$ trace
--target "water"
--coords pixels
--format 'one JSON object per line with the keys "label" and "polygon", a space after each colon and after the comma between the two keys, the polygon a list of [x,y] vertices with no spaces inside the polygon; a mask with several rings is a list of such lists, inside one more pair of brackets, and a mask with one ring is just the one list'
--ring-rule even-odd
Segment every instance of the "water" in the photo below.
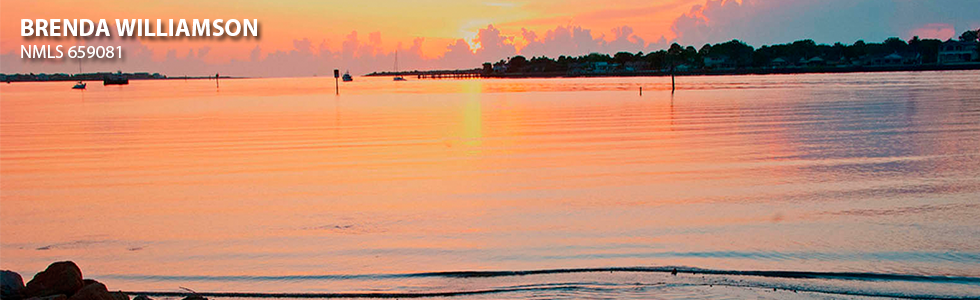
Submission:
{"label": "water", "polygon": [[[219,89],[209,80],[132,81],[127,87],[90,84],[87,91],[73,91],[68,82],[0,84],[0,267],[20,272],[27,279],[55,260],[77,261],[86,276],[106,283],[111,290],[181,292],[180,285],[201,292],[248,292],[294,296],[345,296],[369,295],[498,298],[554,297],[691,298],[820,298],[846,295],[980,297],[980,71],[703,77],[679,77],[677,93],[669,93],[670,78],[598,78],[495,80],[414,80],[394,83],[388,78],[357,78],[333,95],[333,78],[221,80]],[[818,272],[804,278],[760,271]],[[499,273],[441,273],[448,271],[504,271]],[[248,297],[242,294],[216,294],[222,297]],[[678,277],[665,272],[680,266]],[[527,270],[556,270],[527,275]]]}

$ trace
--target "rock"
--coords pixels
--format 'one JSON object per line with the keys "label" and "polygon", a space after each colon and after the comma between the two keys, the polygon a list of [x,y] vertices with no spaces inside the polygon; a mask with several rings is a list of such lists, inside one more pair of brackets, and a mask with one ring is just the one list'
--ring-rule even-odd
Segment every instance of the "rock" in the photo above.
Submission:
{"label": "rock", "polygon": [[58,295],[54,295],[42,297],[36,297],[25,299],[26,300],[66,300],[68,299],[65,295],[61,294],[56,294]]}
{"label": "rock", "polygon": [[137,296],[132,299],[135,300],[154,300],[145,295],[137,295]]}
{"label": "rock", "polygon": [[184,298],[181,300],[208,300],[208,299],[202,296],[194,294],[195,295],[191,295]]}
{"label": "rock", "polygon": [[120,291],[116,292],[110,292],[110,294],[114,300],[130,300],[129,296],[126,294]]}
{"label": "rock", "polygon": [[25,297],[42,297],[60,294],[70,296],[76,293],[83,286],[82,273],[76,264],[70,261],[55,262],[50,265],[43,271],[37,274],[26,286],[23,293]]}
{"label": "rock", "polygon": [[86,285],[80,289],[74,294],[66,300],[115,300],[111,294],[108,291],[105,285],[96,281],[92,280]]}
{"label": "rock", "polygon": [[21,276],[15,272],[7,270],[2,270],[0,273],[0,298],[13,300],[20,299],[24,288],[24,284]]}

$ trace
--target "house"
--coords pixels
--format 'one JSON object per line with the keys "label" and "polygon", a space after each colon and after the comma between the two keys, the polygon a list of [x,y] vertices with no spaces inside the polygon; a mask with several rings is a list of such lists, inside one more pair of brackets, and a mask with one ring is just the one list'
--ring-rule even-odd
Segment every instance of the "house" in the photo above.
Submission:
{"label": "house", "polygon": [[821,67],[826,65],[826,60],[821,57],[817,56],[811,58],[807,60],[806,61],[805,65],[811,67]]}
{"label": "house", "polygon": [[494,62],[492,69],[494,73],[502,73],[506,72],[507,68],[507,64],[503,61],[499,61],[495,63]]}
{"label": "house", "polygon": [[725,55],[718,55],[716,56],[708,56],[704,58],[704,64],[706,68],[720,70],[731,70],[736,69],[737,66],[735,62]]}
{"label": "house", "polygon": [[980,59],[980,52],[978,52],[978,42],[956,41],[948,40],[940,45],[938,53],[938,64],[952,64],[970,62]]}
{"label": "house", "polygon": [[610,64],[607,62],[592,62],[590,63],[590,67],[589,69],[594,73],[604,73],[608,72],[610,68]]}
{"label": "house", "polygon": [[782,68],[789,66],[789,63],[787,58],[783,57],[779,57],[775,59],[773,59],[770,63],[770,67],[775,69]]}
{"label": "house", "polygon": [[630,61],[625,63],[624,65],[624,69],[629,72],[630,71],[645,70],[650,68],[651,64],[651,62],[642,60],[640,61]]}
{"label": "house", "polygon": [[858,59],[841,58],[836,65],[838,67],[849,67],[853,66],[860,65],[861,61]]}
{"label": "house", "polygon": [[886,55],[870,55],[862,58],[863,65],[872,66],[890,66],[913,65],[921,64],[921,55],[917,53],[907,53],[903,54],[896,52]]}
{"label": "house", "polygon": [[589,68],[592,73],[602,74],[605,73],[609,73],[614,71],[620,67],[620,64],[616,63],[600,62],[592,62],[589,64]]}

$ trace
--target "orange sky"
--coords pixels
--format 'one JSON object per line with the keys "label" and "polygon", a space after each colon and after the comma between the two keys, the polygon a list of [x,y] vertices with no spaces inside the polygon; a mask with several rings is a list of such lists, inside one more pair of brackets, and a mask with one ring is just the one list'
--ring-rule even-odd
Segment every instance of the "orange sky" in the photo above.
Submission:
{"label": "orange sky", "polygon": [[[671,42],[696,46],[738,39],[756,47],[811,38],[819,43],[881,42],[890,37],[948,39],[967,29],[980,28],[980,16],[962,7],[975,6],[977,0],[916,1],[896,0],[544,0],[443,0],[389,1],[375,0],[221,1],[195,0],[135,1],[84,0],[0,1],[0,73],[76,73],[82,64],[85,72],[114,71],[147,71],[173,75],[234,74],[240,76],[311,76],[342,68],[356,74],[392,69],[397,55],[402,70],[473,68],[519,54],[527,56],[583,55],[589,53],[648,52],[666,49]],[[116,19],[176,19],[258,19],[261,38],[238,39],[116,39],[87,40],[39,38],[25,39],[20,36],[20,19],[106,19],[111,27]],[[62,45],[66,48],[80,41],[88,45],[121,46],[125,54],[122,60],[97,59],[78,63],[54,59],[34,60],[20,58],[20,45]]]}
{"label": "orange sky", "polygon": [[[206,59],[209,63],[220,63],[234,58],[247,59],[250,51],[259,43],[263,52],[286,51],[293,49],[293,40],[308,38],[316,47],[325,41],[328,49],[339,49],[345,36],[355,30],[363,41],[373,32],[381,32],[382,49],[392,50],[401,42],[406,48],[417,37],[425,38],[422,47],[424,57],[434,58],[441,55],[452,41],[462,38],[471,43],[478,30],[492,24],[501,29],[502,34],[520,37],[521,28],[543,32],[561,25],[574,25],[592,29],[595,38],[605,33],[608,37],[612,28],[628,24],[634,28],[636,34],[650,40],[665,36],[671,39],[670,23],[679,15],[688,11],[698,0],[625,0],[604,2],[601,6],[594,1],[581,0],[563,1],[554,0],[522,1],[507,0],[403,1],[362,0],[358,1],[255,1],[213,2],[194,0],[146,1],[55,0],[42,1],[3,2],[0,11],[0,52],[19,51],[20,45],[27,43],[20,36],[19,21],[23,18],[69,18],[106,19],[111,25],[116,18],[174,19],[237,18],[259,19],[261,30],[261,41],[144,41],[154,52],[155,59],[163,59],[168,49],[174,49],[181,55],[205,45],[212,48]],[[59,44],[71,44],[67,40]]]}

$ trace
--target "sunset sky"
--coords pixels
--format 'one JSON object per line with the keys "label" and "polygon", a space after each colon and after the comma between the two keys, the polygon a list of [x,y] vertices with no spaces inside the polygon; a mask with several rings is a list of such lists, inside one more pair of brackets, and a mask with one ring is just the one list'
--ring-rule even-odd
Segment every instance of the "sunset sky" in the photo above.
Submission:
{"label": "sunset sky", "polygon": [[[940,0],[934,1],[892,0],[634,0],[605,1],[583,0],[454,0],[392,1],[370,0],[348,1],[216,1],[184,0],[154,1],[113,1],[99,0],[9,1],[0,1],[0,72],[77,72],[77,64],[54,60],[30,61],[19,58],[21,44],[65,44],[122,45],[125,60],[84,62],[84,72],[123,70],[127,72],[146,71],[177,75],[226,74],[244,76],[306,76],[329,73],[333,68],[348,69],[357,74],[393,68],[394,50],[398,49],[400,69],[470,68],[518,54],[527,56],[548,55],[656,51],[674,42],[694,46],[740,39],[754,46],[811,38],[819,43],[879,41],[892,36],[948,39],[969,28],[980,28],[980,2],[973,0]],[[20,18],[94,19],[140,18],[151,19],[259,19],[261,39],[104,40],[46,39],[24,40],[20,35]]]}

